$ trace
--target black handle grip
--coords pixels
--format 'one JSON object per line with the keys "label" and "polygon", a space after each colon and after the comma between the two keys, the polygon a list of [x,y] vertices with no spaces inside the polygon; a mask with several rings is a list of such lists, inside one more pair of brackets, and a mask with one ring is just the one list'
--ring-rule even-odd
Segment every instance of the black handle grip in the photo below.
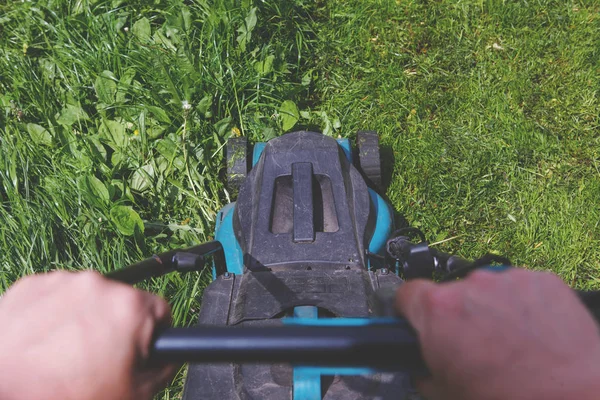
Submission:
{"label": "black handle grip", "polygon": [[205,257],[222,252],[222,246],[220,242],[216,241],[212,241],[192,247],[165,252],[118,270],[113,271],[105,275],[109,279],[129,284],[135,284],[148,279],[158,277],[177,270],[183,272],[202,269],[204,266]]}
{"label": "black handle grip", "polygon": [[160,256],[157,255],[153,257],[114,271],[107,273],[105,276],[109,279],[132,285],[148,279],[161,276],[174,271],[174,268],[171,260],[176,251],[173,251],[168,254],[164,253]]}
{"label": "black handle grip", "polygon": [[406,322],[401,320],[396,324],[357,326],[292,326],[270,327],[221,327],[209,326],[190,328],[170,328],[158,334],[152,348],[153,360],[165,362],[234,363],[289,363],[297,365],[318,366],[355,366],[394,370],[425,371],[416,335]]}

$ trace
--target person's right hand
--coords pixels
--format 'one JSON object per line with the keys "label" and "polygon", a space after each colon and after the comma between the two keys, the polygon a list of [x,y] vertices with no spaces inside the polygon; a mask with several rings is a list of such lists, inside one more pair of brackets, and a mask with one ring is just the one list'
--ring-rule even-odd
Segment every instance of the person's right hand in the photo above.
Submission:
{"label": "person's right hand", "polygon": [[600,337],[598,325],[571,289],[556,276],[549,273],[513,269],[502,273],[483,271],[474,272],[462,281],[440,284],[418,280],[403,283],[397,293],[396,305],[397,311],[408,319],[418,334],[424,359],[430,370],[432,376],[417,382],[418,389],[429,400],[508,400],[588,400],[600,398]]}

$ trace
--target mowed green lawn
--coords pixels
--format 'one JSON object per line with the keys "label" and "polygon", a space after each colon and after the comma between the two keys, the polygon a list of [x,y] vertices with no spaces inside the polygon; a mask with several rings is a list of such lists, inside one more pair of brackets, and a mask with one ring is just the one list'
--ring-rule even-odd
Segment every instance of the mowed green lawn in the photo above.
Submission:
{"label": "mowed green lawn", "polygon": [[[391,181],[387,193],[399,214],[413,226],[419,227],[438,248],[470,258],[492,252],[509,257],[515,265],[554,271],[577,288],[600,289],[600,101],[600,1],[369,1],[133,0],[35,0],[0,4],[0,293],[25,274],[56,269],[109,271],[166,249],[191,245],[211,238],[216,211],[229,200],[224,187],[223,146],[229,136],[240,134],[260,142],[299,128],[317,129],[328,135],[353,138],[357,129],[378,129],[388,150],[384,168]],[[161,278],[146,286],[171,300],[178,325],[193,323],[202,289],[211,280],[207,273]],[[180,379],[162,398],[178,398]]]}

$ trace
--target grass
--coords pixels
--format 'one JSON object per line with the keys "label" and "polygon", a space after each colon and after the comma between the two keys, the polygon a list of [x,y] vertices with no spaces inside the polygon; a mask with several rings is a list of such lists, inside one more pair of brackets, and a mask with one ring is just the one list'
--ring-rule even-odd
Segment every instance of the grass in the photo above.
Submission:
{"label": "grass", "polygon": [[490,251],[509,256],[515,264],[538,269],[552,269],[570,283],[579,287],[598,288],[598,208],[594,203],[600,193],[598,174],[599,51],[600,37],[597,3],[550,2],[513,2],[502,5],[491,2],[441,2],[434,5],[421,2],[386,3],[379,8],[365,2],[333,6],[329,14],[336,33],[327,43],[323,65],[333,65],[319,84],[323,111],[337,116],[347,132],[365,126],[379,130],[395,153],[394,176],[388,194],[398,210],[436,241],[457,237],[441,247],[471,257]]}
{"label": "grass", "polygon": [[[357,129],[377,129],[393,155],[385,166],[392,178],[387,193],[397,211],[443,249],[470,258],[493,252],[510,257],[516,265],[555,271],[574,287],[600,290],[600,207],[600,123],[600,1],[539,1],[532,2],[377,0],[321,1],[201,1],[38,0],[0,4],[0,293],[22,275],[46,270],[94,268],[106,272],[165,249],[185,246],[211,238],[215,212],[230,199],[223,186],[223,146],[229,135],[242,134],[254,141],[267,140],[289,130],[309,127],[334,136],[352,137]],[[145,286],[171,300],[177,325],[192,324],[208,274],[164,277]],[[181,384],[180,379],[161,398],[177,398]]]}

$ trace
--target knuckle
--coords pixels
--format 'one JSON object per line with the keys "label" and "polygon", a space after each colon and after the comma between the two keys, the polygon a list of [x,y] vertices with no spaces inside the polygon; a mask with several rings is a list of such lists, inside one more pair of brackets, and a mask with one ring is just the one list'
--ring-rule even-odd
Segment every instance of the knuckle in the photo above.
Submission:
{"label": "knuckle", "polygon": [[464,307],[464,303],[465,301],[464,296],[461,290],[457,290],[456,285],[450,285],[446,286],[441,286],[428,292],[423,296],[424,308],[431,316],[444,315],[455,315],[461,312]]}
{"label": "knuckle", "polygon": [[525,269],[526,268],[513,268],[508,271],[507,275],[511,276],[513,279],[524,280],[528,279],[536,276],[537,272]]}
{"label": "knuckle", "polygon": [[495,272],[484,270],[476,270],[467,277],[466,281],[479,285],[485,286],[489,286],[495,284],[499,281],[497,272]]}
{"label": "knuckle", "polygon": [[91,281],[96,280],[102,279],[101,275],[97,272],[92,270],[84,270],[86,271],[81,271],[77,273],[77,277],[81,279],[86,279]]}
{"label": "knuckle", "polygon": [[80,288],[81,290],[94,292],[103,288],[105,283],[105,279],[96,271],[82,271],[75,274],[76,278],[70,283]]}
{"label": "knuckle", "polygon": [[434,309],[435,311],[438,301],[438,299],[434,296],[432,291],[427,291],[422,295],[420,300],[421,300],[423,307],[426,312],[431,313]]}
{"label": "knuckle", "polygon": [[551,272],[545,271],[537,273],[540,276],[536,277],[541,280],[545,284],[551,287],[561,287],[565,286],[565,284],[563,280],[557,275]]}
{"label": "knuckle", "polygon": [[472,293],[476,294],[493,293],[506,290],[506,286],[510,286],[511,278],[504,272],[496,272],[485,270],[477,270],[470,274],[464,282],[466,288]]}
{"label": "knuckle", "polygon": [[121,304],[128,305],[134,308],[140,308],[143,304],[143,300],[141,294],[135,289],[127,287],[119,288],[115,291],[114,295],[114,299]]}
{"label": "knuckle", "polygon": [[28,275],[21,278],[13,285],[12,289],[15,290],[30,286],[40,281],[40,279],[44,279],[39,275]]}
{"label": "knuckle", "polygon": [[54,271],[49,273],[45,273],[33,274],[25,276],[21,278],[13,285],[12,290],[20,290],[24,289],[29,290],[34,287],[39,286],[44,286],[55,280],[63,281],[69,278],[72,274],[68,272],[64,271]]}
{"label": "knuckle", "polygon": [[537,281],[536,273],[532,271],[521,268],[514,268],[504,274],[504,280],[506,284],[512,287],[517,288],[522,291],[527,291],[531,285]]}
{"label": "knuckle", "polygon": [[155,295],[151,295],[148,301],[150,303],[153,310],[156,315],[159,316],[166,313],[170,312],[170,307],[168,303],[162,298],[159,296]]}
{"label": "knuckle", "polygon": [[536,293],[540,296],[546,296],[551,293],[557,294],[564,290],[570,290],[560,277],[553,273],[546,271],[535,271],[523,269],[519,269],[511,275],[511,284],[517,290],[524,293]]}
{"label": "knuckle", "polygon": [[50,277],[56,279],[65,279],[73,277],[75,274],[72,272],[67,271],[63,270],[56,270],[46,274],[42,274],[42,276],[44,275],[50,278]]}
{"label": "knuckle", "polygon": [[112,300],[115,305],[115,309],[117,313],[117,318],[122,320],[133,321],[140,318],[144,313],[146,306],[146,302],[142,293],[135,289],[127,287],[117,289],[112,295]]}

